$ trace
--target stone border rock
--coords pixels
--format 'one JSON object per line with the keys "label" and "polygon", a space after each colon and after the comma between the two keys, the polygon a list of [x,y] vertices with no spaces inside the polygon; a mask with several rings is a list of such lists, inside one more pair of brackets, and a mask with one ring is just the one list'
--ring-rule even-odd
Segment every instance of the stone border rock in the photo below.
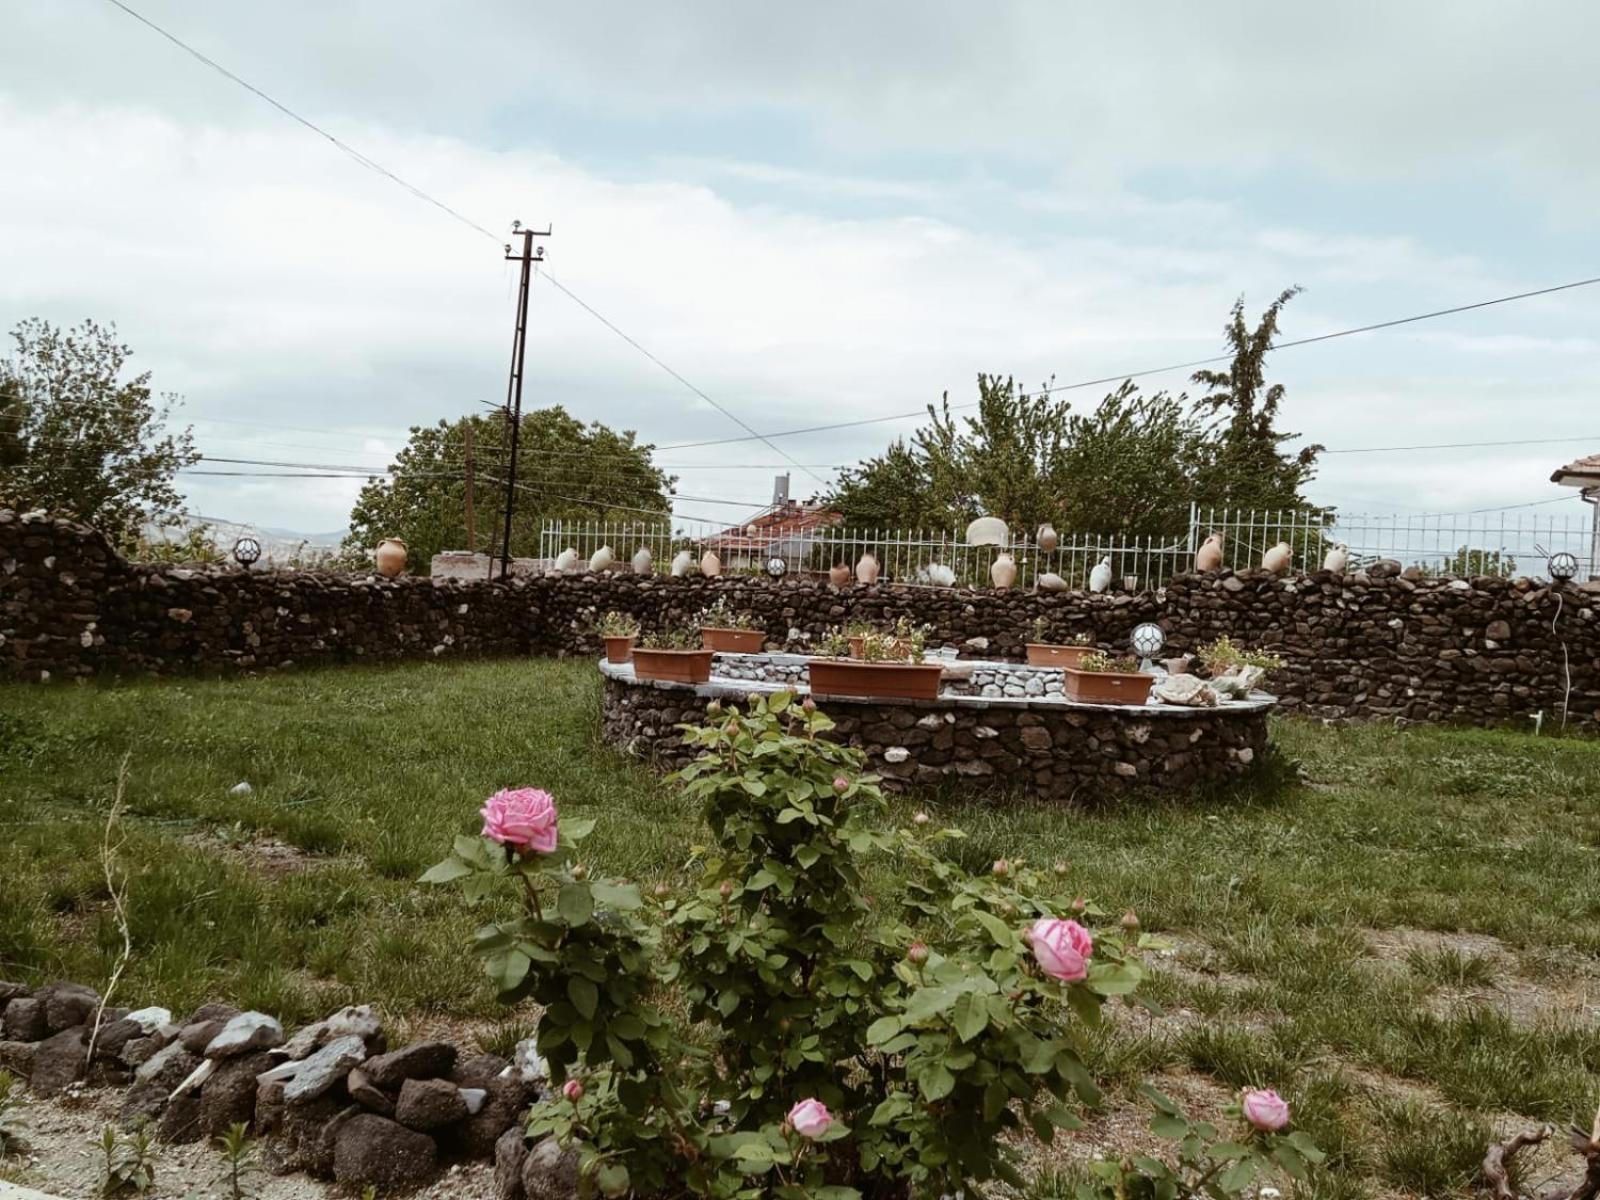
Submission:
{"label": "stone border rock", "polygon": [[369,1006],[349,1006],[288,1036],[276,1018],[218,1003],[205,1004],[180,1022],[160,1007],[106,1009],[89,1047],[101,997],[87,986],[61,981],[36,988],[0,981],[0,1067],[25,1080],[40,1097],[60,1096],[83,1086],[125,1089],[118,1120],[126,1127],[147,1126],[165,1143],[213,1140],[236,1123],[245,1123],[260,1141],[262,1166],[275,1176],[299,1172],[357,1187],[408,1189],[430,1180],[447,1161],[516,1159],[516,1171],[496,1176],[499,1200],[575,1195],[575,1159],[555,1146],[529,1146],[523,1132],[523,1113],[546,1094],[549,1074],[530,1041],[520,1043],[512,1062],[490,1054],[463,1055],[452,1043],[429,1040],[389,1051],[381,1020]]}

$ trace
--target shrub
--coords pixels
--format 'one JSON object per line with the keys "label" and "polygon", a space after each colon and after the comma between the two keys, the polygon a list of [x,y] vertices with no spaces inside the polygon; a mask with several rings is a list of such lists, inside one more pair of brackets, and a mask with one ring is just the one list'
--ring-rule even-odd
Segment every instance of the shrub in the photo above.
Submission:
{"label": "shrub", "polygon": [[1269,652],[1238,647],[1225,634],[1212,642],[1199,647],[1195,655],[1212,676],[1220,675],[1246,667],[1258,668],[1263,674],[1280,669],[1284,661],[1278,656]]}
{"label": "shrub", "polygon": [[626,614],[612,609],[603,614],[594,624],[593,633],[601,638],[614,637],[637,637],[641,629],[638,620],[630,614]]}
{"label": "shrub", "polygon": [[[684,728],[699,756],[674,778],[701,809],[714,843],[696,850],[701,877],[685,890],[658,883],[646,896],[633,884],[603,877],[581,861],[580,846],[592,822],[560,820],[543,792],[501,793],[484,807],[487,838],[458,837],[452,855],[423,876],[428,883],[459,882],[474,902],[508,891],[521,897],[523,914],[480,929],[475,948],[506,1002],[532,999],[545,1009],[536,1040],[558,1090],[531,1111],[529,1130],[577,1149],[584,1186],[607,1196],[665,1194],[829,1200],[940,1194],[997,1178],[1021,1188],[1009,1135],[1026,1129],[1045,1141],[1077,1124],[1073,1102],[1095,1103],[1099,1092],[1078,1050],[1108,997],[1129,1002],[1141,979],[1137,922],[1101,926],[1102,910],[1065,896],[1063,875],[1005,859],[976,874],[949,861],[948,848],[962,836],[919,817],[908,829],[882,829],[883,795],[861,751],[822,738],[833,723],[812,704],[784,691],[737,707],[711,703],[706,725]],[[865,896],[860,864],[871,855],[888,858],[896,893]]]}
{"label": "shrub", "polygon": [[697,618],[697,626],[724,629],[749,630],[759,628],[758,623],[751,613],[744,611],[735,611],[728,605],[726,596],[717,598],[714,604],[703,610]]}
{"label": "shrub", "polygon": [[639,644],[643,649],[677,650],[698,650],[702,648],[703,639],[697,628],[682,626],[669,626],[643,636]]}
{"label": "shrub", "polygon": [[1139,661],[1129,656],[1115,656],[1097,651],[1084,656],[1080,669],[1087,672],[1135,674],[1140,670]]}

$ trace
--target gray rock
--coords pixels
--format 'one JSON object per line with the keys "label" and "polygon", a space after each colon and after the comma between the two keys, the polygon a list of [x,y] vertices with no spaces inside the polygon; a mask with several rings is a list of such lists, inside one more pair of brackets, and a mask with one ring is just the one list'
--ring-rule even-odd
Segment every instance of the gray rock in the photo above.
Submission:
{"label": "gray rock", "polygon": [[31,989],[24,984],[0,981],[0,1010],[4,1009],[5,1005],[14,1000],[31,997],[32,993]]}
{"label": "gray rock", "polygon": [[507,1129],[495,1144],[495,1162],[494,1181],[496,1200],[523,1200],[521,1173],[528,1154],[528,1148],[522,1128]]}
{"label": "gray rock", "polygon": [[253,1124],[258,1086],[256,1076],[272,1066],[272,1059],[266,1054],[258,1052],[221,1061],[214,1072],[201,1088],[198,1121],[201,1132],[208,1137],[217,1137],[235,1123]]}
{"label": "gray rock", "polygon": [[127,1013],[124,1019],[136,1022],[145,1034],[152,1034],[157,1030],[172,1023],[172,1015],[169,1010],[155,1006],[151,1006]]}
{"label": "gray rock", "polygon": [[407,1079],[402,1084],[393,1119],[409,1128],[425,1132],[441,1128],[466,1119],[469,1115],[468,1106],[456,1084],[444,1079]]}
{"label": "gray rock", "polygon": [[573,1200],[577,1193],[578,1161],[575,1152],[562,1150],[555,1138],[547,1136],[536,1143],[528,1152],[523,1164],[521,1174],[523,1193],[526,1200]]}
{"label": "gray rock", "polygon": [[87,1045],[88,1029],[81,1025],[57,1033],[36,1047],[29,1081],[33,1090],[41,1096],[54,1096],[64,1091],[72,1084],[84,1078],[87,1066]]}
{"label": "gray rock", "polygon": [[35,997],[16,998],[8,1003],[0,1020],[0,1030],[7,1040],[23,1042],[39,1042],[49,1035],[44,1003]]}
{"label": "gray rock", "polygon": [[130,1041],[147,1036],[139,1023],[128,1018],[102,1025],[94,1044],[94,1052],[96,1060],[118,1057]]}
{"label": "gray rock", "polygon": [[486,1087],[487,1099],[481,1110],[461,1125],[451,1130],[452,1144],[464,1156],[475,1159],[485,1159],[491,1157],[500,1136],[519,1123],[520,1116],[538,1096],[538,1085],[513,1074],[491,1080]]}
{"label": "gray rock", "polygon": [[337,1182],[360,1186],[372,1185],[381,1190],[408,1188],[426,1181],[435,1171],[437,1148],[432,1138],[372,1113],[359,1113],[341,1124],[334,1141],[333,1174]]}
{"label": "gray rock", "polygon": [[451,1080],[464,1088],[486,1088],[490,1081],[501,1075],[510,1064],[507,1060],[497,1055],[489,1054],[481,1054],[458,1062],[448,1076]]}
{"label": "gray rock", "polygon": [[304,1059],[331,1042],[343,1037],[354,1036],[362,1038],[371,1054],[378,1054],[385,1050],[382,1023],[369,1005],[345,1007],[322,1021],[301,1028],[276,1052],[282,1057],[294,1060]]}
{"label": "gray rock", "polygon": [[321,1096],[343,1080],[352,1068],[361,1064],[366,1055],[365,1045],[360,1037],[352,1035],[334,1040],[306,1059],[282,1063],[259,1075],[259,1082],[284,1082],[283,1099],[289,1105],[300,1104]]}
{"label": "gray rock", "polygon": [[158,1051],[136,1070],[134,1085],[125,1099],[119,1114],[120,1123],[129,1126],[158,1118],[164,1110],[171,1094],[203,1061],[186,1051],[175,1041]]}
{"label": "gray rock", "polygon": [[15,1076],[26,1078],[30,1075],[37,1047],[34,1043],[8,1040],[0,1041],[0,1069],[8,1071]]}
{"label": "gray rock", "polygon": [[48,1031],[53,1034],[84,1024],[92,1019],[101,999],[97,992],[85,986],[64,981],[48,985],[35,993],[34,999],[43,1001]]}
{"label": "gray rock", "polygon": [[254,1011],[242,1013],[231,1019],[204,1048],[205,1057],[216,1059],[228,1058],[272,1048],[284,1043],[284,1031],[276,1018]]}
{"label": "gray rock", "polygon": [[231,1018],[213,1018],[186,1024],[179,1032],[178,1041],[186,1051],[198,1055],[203,1055],[210,1044],[224,1029]]}
{"label": "gray rock", "polygon": [[407,1079],[434,1079],[448,1076],[455,1065],[457,1054],[456,1048],[449,1043],[434,1041],[417,1043],[368,1060],[362,1067],[374,1086],[386,1089],[398,1089]]}
{"label": "gray rock", "polygon": [[459,1087],[460,1094],[466,1105],[469,1115],[476,1115],[482,1111],[487,1101],[488,1093],[487,1089]]}
{"label": "gray rock", "polygon": [[345,1081],[346,1089],[351,1098],[363,1107],[387,1117],[393,1117],[395,1113],[395,1100],[387,1093],[373,1085],[363,1069],[358,1067],[350,1072]]}

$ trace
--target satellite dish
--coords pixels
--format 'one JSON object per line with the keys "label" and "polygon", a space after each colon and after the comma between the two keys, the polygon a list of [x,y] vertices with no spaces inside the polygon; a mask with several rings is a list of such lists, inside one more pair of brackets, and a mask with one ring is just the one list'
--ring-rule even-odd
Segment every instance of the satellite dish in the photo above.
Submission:
{"label": "satellite dish", "polygon": [[981,517],[970,523],[966,532],[966,538],[969,545],[974,546],[991,545],[1004,547],[1009,544],[1009,530],[1005,522],[996,517]]}

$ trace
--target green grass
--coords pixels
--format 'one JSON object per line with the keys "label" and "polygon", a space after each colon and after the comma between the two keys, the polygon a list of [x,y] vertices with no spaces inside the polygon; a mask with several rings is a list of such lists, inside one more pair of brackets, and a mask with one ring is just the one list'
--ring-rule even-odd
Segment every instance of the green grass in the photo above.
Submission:
{"label": "green grass", "polygon": [[[1528,987],[1566,987],[1600,951],[1600,743],[1461,729],[1329,728],[1286,720],[1273,728],[1278,747],[1303,765],[1303,786],[1272,775],[1230,792],[1175,800],[1094,798],[1074,809],[953,789],[898,802],[898,817],[924,806],[970,833],[958,854],[975,867],[1000,857],[1069,862],[1073,886],[1115,911],[1135,907],[1148,931],[1176,935],[1184,970],[1158,975],[1149,992],[1183,1021],[1128,1019],[1086,1037],[1085,1055],[1113,1089],[1128,1089],[1152,1071],[1191,1071],[1228,1090],[1255,1083],[1278,1085],[1338,1164],[1311,1192],[1326,1197],[1459,1191],[1480,1154],[1489,1113],[1562,1122],[1600,1101],[1600,1039],[1593,1028],[1508,1017],[1494,1002],[1514,974]],[[121,764],[127,759],[125,848],[136,955],[123,995],[180,1009],[221,997],[304,1021],[344,1002],[373,1001],[395,1016],[449,1015],[481,1020],[480,1045],[512,1045],[527,1017],[498,1011],[463,945],[482,915],[412,880],[474,822],[482,798],[503,785],[539,785],[555,793],[564,813],[597,818],[588,851],[603,869],[646,881],[679,876],[702,829],[672,789],[599,739],[599,683],[589,662],[521,661],[305,672],[232,682],[151,682],[56,688],[0,688],[0,977],[105,979],[117,949],[97,850]],[[1399,928],[1497,937],[1505,954],[1470,954],[1414,935],[1397,961],[1377,962],[1371,932]],[[251,838],[286,842],[308,858],[289,871],[251,849]],[[1469,1007],[1430,1008],[1438,989],[1471,990]]]}

